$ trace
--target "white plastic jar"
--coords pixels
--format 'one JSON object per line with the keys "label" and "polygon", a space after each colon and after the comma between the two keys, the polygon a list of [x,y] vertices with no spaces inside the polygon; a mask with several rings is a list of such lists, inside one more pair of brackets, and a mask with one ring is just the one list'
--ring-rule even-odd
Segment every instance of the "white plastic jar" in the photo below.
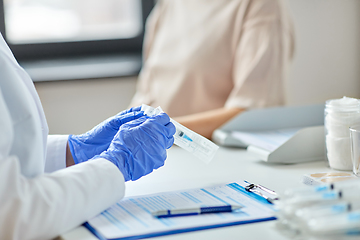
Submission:
{"label": "white plastic jar", "polygon": [[326,150],[326,156],[329,164],[331,168],[339,170],[352,170],[351,152],[350,141],[350,134],[349,127],[360,123],[360,100],[353,98],[344,97],[340,99],[335,99],[326,101],[325,110],[325,122],[324,120],[325,128]]}

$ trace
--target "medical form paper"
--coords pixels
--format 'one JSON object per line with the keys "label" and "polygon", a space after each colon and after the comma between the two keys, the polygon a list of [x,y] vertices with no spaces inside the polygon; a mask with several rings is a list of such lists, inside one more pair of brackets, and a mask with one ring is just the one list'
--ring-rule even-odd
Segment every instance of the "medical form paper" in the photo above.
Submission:
{"label": "medical form paper", "polygon": [[[133,239],[158,236],[205,229],[270,220],[275,220],[273,206],[258,195],[247,191],[243,188],[248,184],[242,181],[217,186],[198,189],[170,192],[125,198],[89,221],[85,226],[101,239],[124,239],[129,238]],[[217,206],[220,205],[239,205],[243,207],[235,212],[208,214],[204,214],[192,216],[164,218],[157,218],[150,215],[153,211],[165,209],[185,208],[211,206]]]}

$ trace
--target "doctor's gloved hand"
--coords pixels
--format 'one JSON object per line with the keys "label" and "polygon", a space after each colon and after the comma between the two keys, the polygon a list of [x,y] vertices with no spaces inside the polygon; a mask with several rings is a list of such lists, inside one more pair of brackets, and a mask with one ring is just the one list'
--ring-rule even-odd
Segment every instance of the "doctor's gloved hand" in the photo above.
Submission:
{"label": "doctor's gloved hand", "polygon": [[69,135],[68,140],[69,147],[75,163],[76,164],[86,161],[106,150],[107,150],[111,142],[118,131],[121,125],[128,122],[139,118],[144,116],[142,111],[140,111],[141,107],[140,105],[139,107],[131,108],[122,112],[121,112],[114,116],[107,119],[89,131],[81,135]]}
{"label": "doctor's gloved hand", "polygon": [[175,127],[167,114],[163,113],[152,117],[142,117],[122,125],[112,141],[108,149],[92,159],[103,158],[108,160],[115,164],[124,175],[125,181],[132,180],[136,180],[143,176],[164,165],[167,155],[166,149],[170,148],[173,144],[174,141]]}

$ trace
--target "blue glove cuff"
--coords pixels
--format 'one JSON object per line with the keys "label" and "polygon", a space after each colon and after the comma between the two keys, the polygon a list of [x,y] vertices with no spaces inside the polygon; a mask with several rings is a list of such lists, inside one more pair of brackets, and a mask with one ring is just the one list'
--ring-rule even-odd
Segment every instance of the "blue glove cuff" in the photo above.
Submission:
{"label": "blue glove cuff", "polygon": [[129,169],[125,169],[125,168],[129,168],[127,161],[122,162],[114,162],[112,159],[114,158],[107,155],[109,153],[104,152],[99,155],[94,156],[91,160],[98,159],[100,158],[105,159],[113,163],[120,171],[122,173],[125,180],[125,182],[131,180],[132,178],[131,174],[128,172],[130,172]]}

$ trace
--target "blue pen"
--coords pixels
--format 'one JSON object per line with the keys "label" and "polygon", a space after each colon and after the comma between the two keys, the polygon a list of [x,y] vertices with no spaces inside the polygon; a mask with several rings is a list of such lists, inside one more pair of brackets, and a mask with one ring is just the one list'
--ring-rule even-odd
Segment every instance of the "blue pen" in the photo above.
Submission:
{"label": "blue pen", "polygon": [[223,206],[212,206],[208,207],[190,208],[179,209],[163,210],[159,210],[152,213],[153,216],[159,218],[168,217],[187,216],[203,214],[212,213],[231,212],[239,209],[243,207],[242,206],[234,205],[225,205]]}

